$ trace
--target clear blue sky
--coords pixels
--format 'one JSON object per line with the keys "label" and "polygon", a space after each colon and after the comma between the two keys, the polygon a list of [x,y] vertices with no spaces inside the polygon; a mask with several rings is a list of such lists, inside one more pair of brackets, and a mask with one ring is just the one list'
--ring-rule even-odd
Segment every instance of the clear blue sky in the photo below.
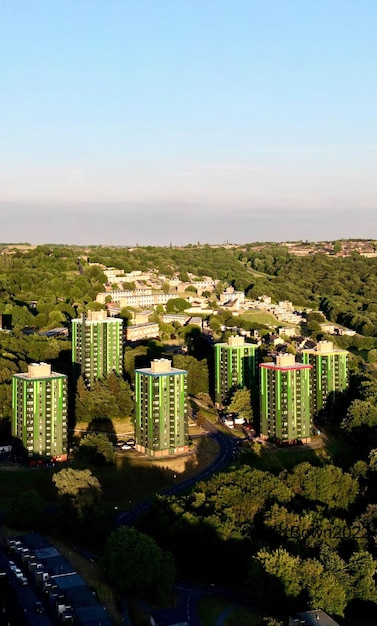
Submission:
{"label": "clear blue sky", "polygon": [[0,191],[1,241],[136,244],[165,244],[172,243],[304,239],[331,239],[343,237],[377,237],[377,2],[373,0],[65,0],[3,0],[0,4]]}

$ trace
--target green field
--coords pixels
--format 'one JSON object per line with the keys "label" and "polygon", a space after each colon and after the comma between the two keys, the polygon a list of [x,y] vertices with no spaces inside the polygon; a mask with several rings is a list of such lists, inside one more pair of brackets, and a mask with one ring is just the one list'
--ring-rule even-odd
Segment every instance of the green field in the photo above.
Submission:
{"label": "green field", "polygon": [[[104,467],[90,466],[91,471],[101,483],[105,501],[121,510],[126,510],[138,501],[156,493],[165,487],[174,484],[181,479],[187,478],[212,462],[218,452],[217,443],[207,437],[202,437],[198,445],[197,454],[181,457],[168,458],[154,461],[133,451],[117,453],[115,465]],[[0,499],[2,510],[9,509],[18,493],[30,490],[36,490],[46,502],[54,502],[56,498],[56,492],[52,479],[53,474],[63,468],[57,465],[53,468],[40,468],[36,469],[0,466]],[[69,466],[78,469],[88,468],[88,464],[75,461],[69,461]]]}
{"label": "green field", "polygon": [[262,311],[246,311],[239,316],[239,319],[244,319],[248,321],[269,326],[277,327],[282,324],[275,318],[275,316],[269,313]]}
{"label": "green field", "polygon": [[[218,618],[224,613],[224,626],[262,626],[263,622],[263,613],[254,609],[238,606],[236,604],[218,597],[205,597],[199,601],[199,615],[202,622],[203,626],[214,626]],[[226,614],[229,609],[229,613]]]}

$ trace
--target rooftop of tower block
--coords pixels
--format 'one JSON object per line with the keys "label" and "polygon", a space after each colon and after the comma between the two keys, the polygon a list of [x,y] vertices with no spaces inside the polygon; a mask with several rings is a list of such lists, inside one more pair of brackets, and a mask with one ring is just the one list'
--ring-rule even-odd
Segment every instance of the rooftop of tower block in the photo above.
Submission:
{"label": "rooftop of tower block", "polygon": [[151,366],[148,368],[141,368],[134,371],[145,374],[153,375],[178,374],[182,374],[187,373],[186,370],[183,370],[172,367],[172,362],[168,359],[163,358],[159,359],[155,359],[151,361]]}
{"label": "rooftop of tower block", "polygon": [[228,345],[231,346],[241,346],[245,344],[245,339],[243,336],[239,336],[233,335],[228,338]]}
{"label": "rooftop of tower block", "polygon": [[295,355],[286,353],[277,356],[275,363],[264,363],[260,365],[261,368],[274,369],[280,370],[295,369],[312,369],[312,365],[305,365],[301,363],[295,362]]}
{"label": "rooftop of tower block", "polygon": [[303,352],[311,354],[323,355],[335,353],[339,354],[340,353],[347,353],[347,350],[342,349],[338,348],[334,345],[332,341],[322,340],[324,341],[319,341],[315,347],[311,349],[304,349]]}
{"label": "rooftop of tower block", "polygon": [[51,365],[43,362],[38,363],[33,363],[28,365],[28,371],[24,373],[15,374],[16,377],[27,379],[35,379],[48,378],[63,377],[64,375],[51,370]]}
{"label": "rooftop of tower block", "polygon": [[87,320],[90,321],[102,321],[107,319],[107,312],[106,310],[102,310],[96,311],[88,310],[87,313]]}

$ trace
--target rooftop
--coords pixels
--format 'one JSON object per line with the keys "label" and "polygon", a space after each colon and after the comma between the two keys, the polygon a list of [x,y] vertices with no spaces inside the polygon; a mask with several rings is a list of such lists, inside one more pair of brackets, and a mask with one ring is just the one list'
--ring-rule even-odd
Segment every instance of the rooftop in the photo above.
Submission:
{"label": "rooftop", "polygon": [[58,373],[51,370],[51,365],[43,362],[39,363],[33,363],[28,366],[28,370],[27,372],[15,374],[14,377],[23,379],[28,380],[32,379],[51,378],[66,378],[65,374]]}
{"label": "rooftop", "polygon": [[151,363],[151,368],[145,368],[137,369],[134,371],[142,374],[156,376],[168,374],[168,375],[172,375],[187,374],[186,370],[183,370],[172,367],[170,360],[162,358],[160,359],[154,359]]}

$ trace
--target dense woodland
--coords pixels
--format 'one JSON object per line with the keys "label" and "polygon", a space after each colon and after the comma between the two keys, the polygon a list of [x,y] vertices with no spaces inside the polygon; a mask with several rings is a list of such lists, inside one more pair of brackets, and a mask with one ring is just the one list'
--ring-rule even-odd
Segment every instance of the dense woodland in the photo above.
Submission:
{"label": "dense woodland", "polygon": [[[256,469],[261,455],[257,444],[237,459],[228,471],[196,485],[192,492],[180,497],[157,497],[150,515],[142,521],[141,530],[149,535],[113,536],[107,549],[103,548],[111,527],[111,517],[101,485],[88,475],[58,479],[60,472],[54,473],[57,492],[47,500],[33,491],[16,497],[8,517],[11,525],[22,519],[31,528],[46,530],[50,523],[63,535],[85,543],[95,542],[99,550],[105,550],[104,569],[123,584],[119,591],[132,590],[125,571],[114,573],[114,553],[123,545],[143,544],[155,560],[157,572],[166,571],[168,587],[174,576],[173,554],[178,574],[232,584],[247,590],[255,603],[268,608],[271,596],[278,598],[278,616],[308,606],[319,607],[341,617],[349,606],[358,605],[361,611],[370,603],[377,604],[375,578],[377,558],[377,348],[377,259],[367,259],[356,253],[344,258],[321,253],[300,257],[290,256],[288,249],[272,244],[257,250],[252,244],[232,249],[191,246],[184,248],[121,248],[45,246],[13,254],[0,254],[0,311],[5,329],[0,335],[0,433],[3,441],[8,436],[11,411],[11,376],[26,369],[28,362],[44,360],[70,376],[70,424],[80,421],[95,424],[101,431],[108,421],[133,413],[134,368],[149,364],[151,358],[164,355],[165,343],[174,333],[187,345],[187,353],[174,355],[174,365],[189,371],[189,393],[195,396],[210,389],[213,378],[212,347],[196,328],[165,327],[164,338],[125,348],[123,377],[110,376],[89,391],[81,380],[75,383],[71,372],[70,339],[38,334],[58,326],[70,328],[70,320],[90,308],[101,306],[94,302],[106,279],[97,262],[129,271],[155,269],[169,277],[177,272],[184,281],[188,273],[220,279],[217,293],[230,284],[252,298],[267,294],[275,301],[290,300],[300,307],[322,311],[326,318],[358,331],[354,337],[337,337],[338,346],[352,350],[350,390],[339,412],[321,416],[339,447],[323,455],[285,469]],[[103,436],[92,433],[79,452],[81,467],[94,468],[99,461],[111,464],[115,460]],[[231,327],[233,320],[230,313],[211,317],[210,326],[221,339],[220,322]],[[310,314],[303,332],[321,339],[317,314]],[[147,594],[156,586],[153,575],[144,589]],[[58,505],[44,513],[52,498]],[[211,305],[216,308],[215,295]]]}

